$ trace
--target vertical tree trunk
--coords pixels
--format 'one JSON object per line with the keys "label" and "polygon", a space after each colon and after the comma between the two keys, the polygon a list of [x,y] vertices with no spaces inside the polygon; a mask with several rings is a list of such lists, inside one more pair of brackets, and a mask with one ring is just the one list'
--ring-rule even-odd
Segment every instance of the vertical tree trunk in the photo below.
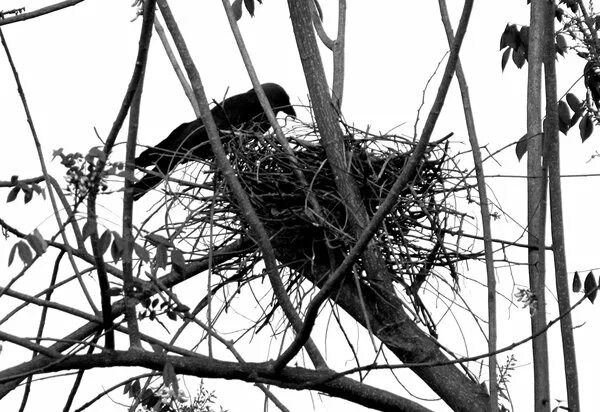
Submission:
{"label": "vertical tree trunk", "polygon": [[[546,170],[542,166],[542,142],[541,101],[541,72],[543,56],[544,12],[544,0],[533,0],[531,6],[530,28],[529,35],[527,111],[527,132],[528,216],[528,242],[530,246],[528,256],[530,288],[537,300],[537,306],[532,310],[531,323],[532,333],[535,334],[546,326],[545,301],[545,248],[546,192],[547,181],[546,176]],[[534,410],[539,411],[550,411],[550,401],[547,340],[547,336],[544,332],[532,341],[534,372]]]}

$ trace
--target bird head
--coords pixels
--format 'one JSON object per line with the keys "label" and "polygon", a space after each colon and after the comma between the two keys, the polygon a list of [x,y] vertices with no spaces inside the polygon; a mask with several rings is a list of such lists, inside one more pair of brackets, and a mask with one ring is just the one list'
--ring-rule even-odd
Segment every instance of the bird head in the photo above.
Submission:
{"label": "bird head", "polygon": [[284,89],[280,85],[273,83],[263,83],[262,87],[269,102],[276,115],[280,110],[289,116],[296,117],[296,112],[291,104],[290,99],[288,95]]}

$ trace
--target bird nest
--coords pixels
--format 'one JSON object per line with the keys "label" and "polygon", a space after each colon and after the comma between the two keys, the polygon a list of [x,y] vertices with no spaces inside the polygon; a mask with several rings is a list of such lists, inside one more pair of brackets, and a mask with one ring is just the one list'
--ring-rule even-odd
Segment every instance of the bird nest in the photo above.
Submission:
{"label": "bird nest", "polygon": [[[347,208],[337,189],[333,172],[322,146],[309,140],[317,133],[307,126],[290,131],[294,161],[272,135],[258,138],[237,133],[227,140],[226,148],[233,167],[257,214],[271,238],[277,257],[281,264],[304,276],[322,276],[342,260],[354,242]],[[409,183],[402,191],[395,206],[378,229],[374,239],[382,251],[391,274],[414,295],[429,274],[443,270],[456,280],[456,263],[464,257],[458,250],[457,245],[446,241],[447,234],[460,229],[465,215],[452,208],[458,193],[469,189],[464,177],[449,153],[447,138],[428,145],[424,157]],[[354,178],[367,213],[371,217],[384,199],[403,168],[415,145],[413,141],[397,136],[374,136],[358,130],[350,129],[346,137],[347,172]],[[237,217],[243,230],[242,212],[232,192],[223,188],[222,202],[229,205],[226,209]],[[298,169],[303,175],[307,184],[302,184],[298,177]],[[316,211],[309,195],[318,201],[319,207]],[[362,273],[360,259],[357,263],[358,273]]]}

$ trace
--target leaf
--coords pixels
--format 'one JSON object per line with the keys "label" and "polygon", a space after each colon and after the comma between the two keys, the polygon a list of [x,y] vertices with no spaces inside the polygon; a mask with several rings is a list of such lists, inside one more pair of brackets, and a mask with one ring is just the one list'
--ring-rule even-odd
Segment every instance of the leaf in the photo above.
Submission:
{"label": "leaf", "polygon": [[37,255],[42,255],[47,249],[48,245],[46,241],[42,236],[37,227],[32,234],[27,235],[26,239],[29,243]]}
{"label": "leaf", "polygon": [[17,244],[14,244],[9,254],[8,262],[8,266],[10,266],[13,262],[14,258],[17,248]]}
{"label": "leaf", "polygon": [[568,93],[566,96],[566,101],[573,112],[577,112],[581,110],[583,105],[583,103],[572,93]]}
{"label": "leaf", "polygon": [[170,310],[165,313],[170,320],[175,321],[177,320],[177,315],[172,311]]}
{"label": "leaf", "polygon": [[131,386],[131,390],[130,394],[132,397],[136,397],[139,395],[141,388],[141,384],[140,386],[139,380],[135,380],[132,384]]}
{"label": "leaf", "polygon": [[587,114],[587,115],[583,117],[579,124],[580,136],[582,140],[582,142],[585,142],[591,135],[593,133],[594,125],[590,114]]}
{"label": "leaf", "polygon": [[149,242],[155,246],[157,246],[161,244],[167,246],[173,247],[174,246],[172,242],[168,239],[162,236],[153,233],[146,235],[146,238]]}
{"label": "leaf", "polygon": [[235,0],[231,6],[232,8],[235,20],[238,21],[241,19],[242,15],[242,0]]}
{"label": "leaf", "polygon": [[572,291],[576,293],[580,292],[581,290],[582,283],[579,275],[578,272],[575,272],[572,284]]}
{"label": "leaf", "polygon": [[33,195],[33,190],[30,188],[26,186],[22,188],[25,194],[24,197],[24,202],[25,204],[29,203],[32,199]]}
{"label": "leaf", "polygon": [[113,231],[112,233],[113,237],[113,241],[111,247],[111,255],[115,264],[120,259],[121,259],[124,248],[124,242],[121,236],[117,232]]}
{"label": "leaf", "polygon": [[19,186],[15,186],[8,194],[6,202],[9,203],[15,200],[20,190],[20,188]]}
{"label": "leaf", "polygon": [[556,45],[557,45],[561,55],[563,55],[567,50],[568,52],[568,46],[567,42],[565,38],[562,34],[558,34],[556,37]]}
{"label": "leaf", "polygon": [[167,263],[167,248],[164,244],[159,244],[157,247],[156,251],[155,260],[155,265],[156,267],[164,269],[166,267]]}
{"label": "leaf", "polygon": [[587,296],[591,303],[593,304],[597,294],[597,283],[592,271],[590,271],[586,277],[585,281],[584,282],[584,293],[589,296]]}
{"label": "leaf", "polygon": [[515,65],[520,69],[524,66],[525,62],[525,54],[523,49],[519,48],[519,49],[513,51],[512,55],[512,59]]}
{"label": "leaf", "polygon": [[184,268],[186,263],[185,259],[182,253],[182,252],[175,248],[176,249],[172,249],[171,254],[171,261],[174,268],[179,269],[177,270]]}
{"label": "leaf", "polygon": [[175,394],[178,394],[179,390],[176,373],[172,364],[170,361],[166,361],[163,370],[163,382],[166,387],[172,387]]}
{"label": "leaf", "polygon": [[562,100],[558,102],[558,122],[559,130],[566,135],[570,127],[571,119],[571,115],[570,110],[568,104]]}
{"label": "leaf", "polygon": [[100,251],[100,255],[104,255],[110,245],[111,238],[111,234],[109,230],[105,230],[103,234],[101,236],[98,243],[98,247]]}
{"label": "leaf", "polygon": [[506,65],[509,57],[510,55],[511,50],[512,49],[508,48],[503,52],[501,63],[501,68],[503,72],[504,70]]}
{"label": "leaf", "polygon": [[93,229],[94,229],[93,226],[89,220],[86,220],[82,230],[82,236],[84,241],[90,236],[91,236]]}
{"label": "leaf", "polygon": [[134,243],[133,245],[134,251],[138,258],[144,262],[148,263],[150,260],[150,256],[149,251],[138,244]]}
{"label": "leaf", "polygon": [[23,241],[19,241],[17,244],[17,249],[20,259],[27,265],[31,264],[33,257],[31,250],[27,244],[27,243]]}
{"label": "leaf", "polygon": [[521,137],[518,141],[515,148],[516,152],[516,155],[519,161],[521,160],[524,155],[527,151],[527,145],[528,135],[527,133]]}
{"label": "leaf", "polygon": [[245,6],[251,17],[254,17],[254,11],[255,9],[254,0],[244,0],[244,2]]}
{"label": "leaf", "polygon": [[519,33],[515,25],[507,24],[503,33],[500,40],[500,50],[506,47],[514,49],[518,48],[518,41]]}
{"label": "leaf", "polygon": [[[148,388],[143,391],[143,393],[137,398],[139,398],[142,405],[148,408],[149,408],[153,407],[157,402],[156,401],[157,397],[162,406],[162,400],[156,396],[152,390]],[[162,409],[155,409],[156,411],[160,411]]]}
{"label": "leaf", "polygon": [[520,30],[519,31],[519,36],[520,40],[523,45],[528,45],[529,26],[522,26]]}

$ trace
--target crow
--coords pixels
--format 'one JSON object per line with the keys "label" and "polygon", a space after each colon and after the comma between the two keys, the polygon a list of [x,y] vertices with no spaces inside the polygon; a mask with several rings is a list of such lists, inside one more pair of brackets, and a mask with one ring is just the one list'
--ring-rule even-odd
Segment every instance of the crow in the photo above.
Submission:
{"label": "crow", "polygon": [[[178,165],[196,159],[208,159],[213,156],[205,126],[200,118],[190,122],[181,124],[156,146],[144,150],[135,160],[135,166],[139,168],[146,168],[154,165],[152,172],[147,174],[133,186],[134,194],[134,200],[138,200],[146,193],[160,183],[166,175]],[[217,127],[221,132],[236,129],[241,129],[248,132],[264,134],[270,128],[270,124],[254,90],[230,97],[214,107],[211,112]],[[262,87],[275,114],[280,111],[296,118],[296,113],[290,102],[289,96],[282,87],[274,83],[264,83]]]}

